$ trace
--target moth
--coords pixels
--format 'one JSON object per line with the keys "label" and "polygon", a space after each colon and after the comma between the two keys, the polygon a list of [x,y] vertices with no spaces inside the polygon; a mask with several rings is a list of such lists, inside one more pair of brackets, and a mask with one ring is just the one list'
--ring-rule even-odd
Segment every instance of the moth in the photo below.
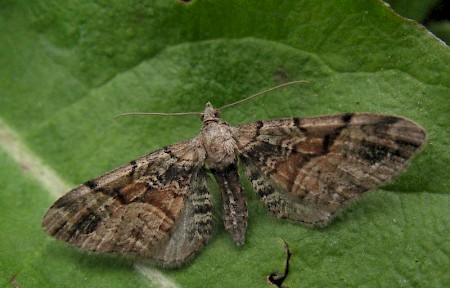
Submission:
{"label": "moth", "polygon": [[[132,161],[110,172],[81,184],[57,200],[47,211],[42,221],[43,228],[50,235],[80,249],[102,253],[116,253],[153,259],[158,264],[165,267],[180,267],[194,258],[210,238],[213,225],[211,198],[207,185],[208,173],[212,174],[219,185],[222,197],[224,227],[237,245],[244,245],[248,219],[247,200],[239,179],[238,164],[242,166],[254,189],[268,209],[278,218],[291,220],[307,226],[325,226],[338,214],[349,200],[360,197],[363,193],[377,187],[405,168],[407,161],[425,144],[426,132],[417,123],[403,117],[368,113],[354,113],[306,118],[291,118],[260,121],[233,127],[220,119],[220,110],[232,104],[216,109],[208,102],[201,116],[202,126],[200,133],[196,138],[168,146]],[[293,83],[287,83],[254,95],[245,100],[269,91]]]}

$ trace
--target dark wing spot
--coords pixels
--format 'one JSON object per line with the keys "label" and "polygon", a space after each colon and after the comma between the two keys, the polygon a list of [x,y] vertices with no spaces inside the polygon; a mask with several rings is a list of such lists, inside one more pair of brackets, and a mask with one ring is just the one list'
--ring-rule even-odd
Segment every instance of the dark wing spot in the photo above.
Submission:
{"label": "dark wing spot", "polygon": [[134,160],[129,163],[132,167],[132,168],[129,174],[129,177],[133,177],[136,171],[137,167],[137,162]]}
{"label": "dark wing spot", "polygon": [[325,135],[323,140],[322,147],[322,154],[324,154],[328,153],[329,147],[331,143],[329,142],[332,142],[330,138],[331,138],[329,134]]}
{"label": "dark wing spot", "polygon": [[80,231],[80,233],[84,234],[88,234],[91,233],[96,230],[96,229],[98,225],[101,220],[101,218],[93,213],[91,213],[85,217],[82,218],[80,222],[78,222],[76,226],[77,226],[76,230]]}
{"label": "dark wing spot", "polygon": [[263,126],[264,125],[262,121],[257,121],[256,124],[257,125],[256,128],[255,136],[253,137],[253,141],[256,141],[257,138],[260,134],[260,130]]}
{"label": "dark wing spot", "polygon": [[251,150],[246,153],[252,156],[251,157],[251,158],[256,159],[262,163],[265,163],[268,158],[273,157],[278,157],[283,154],[283,147],[279,145],[273,145],[269,143],[265,142],[260,142],[259,144],[254,146]]}
{"label": "dark wing spot", "polygon": [[391,125],[397,123],[400,119],[400,118],[393,116],[387,116],[383,119],[382,123],[386,125]]}
{"label": "dark wing spot", "polygon": [[357,154],[362,158],[367,161],[372,165],[380,162],[386,158],[393,156],[391,155],[399,156],[399,151],[395,149],[392,149],[386,146],[367,141],[362,141],[361,143],[361,147],[358,149]]}
{"label": "dark wing spot", "polygon": [[301,120],[301,118],[293,118],[294,124],[300,131],[306,134],[308,132],[306,128],[304,127],[302,127]]}
{"label": "dark wing spot", "polygon": [[95,189],[97,187],[97,183],[95,181],[91,180],[87,181],[83,184],[86,186],[90,188],[91,189]]}
{"label": "dark wing spot", "polygon": [[347,113],[343,115],[342,116],[342,121],[346,124],[348,124],[350,122],[354,115],[354,113]]}

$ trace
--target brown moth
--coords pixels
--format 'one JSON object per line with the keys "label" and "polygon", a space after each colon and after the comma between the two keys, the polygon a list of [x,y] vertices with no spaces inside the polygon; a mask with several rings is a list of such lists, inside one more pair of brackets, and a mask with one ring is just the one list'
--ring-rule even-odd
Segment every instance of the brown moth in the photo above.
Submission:
{"label": "brown moth", "polygon": [[[196,138],[168,146],[144,156],[106,174],[86,182],[70,191],[59,199],[49,208],[42,221],[43,228],[48,234],[81,249],[101,253],[117,253],[150,258],[160,265],[166,267],[179,267],[192,259],[210,239],[213,223],[210,195],[207,184],[207,171],[213,174],[220,187],[223,200],[223,220],[225,228],[238,246],[244,244],[248,220],[247,201],[239,180],[238,161],[242,166],[254,189],[268,209],[279,218],[288,219],[309,226],[323,226],[328,224],[348,200],[359,197],[363,192],[373,189],[390,179],[405,167],[406,163],[425,142],[426,132],[416,123],[403,117],[365,113],[355,113],[307,118],[290,118],[261,121],[232,127],[221,120],[219,111],[208,102],[202,116],[203,125],[200,133]],[[286,85],[280,85],[266,91]]]}

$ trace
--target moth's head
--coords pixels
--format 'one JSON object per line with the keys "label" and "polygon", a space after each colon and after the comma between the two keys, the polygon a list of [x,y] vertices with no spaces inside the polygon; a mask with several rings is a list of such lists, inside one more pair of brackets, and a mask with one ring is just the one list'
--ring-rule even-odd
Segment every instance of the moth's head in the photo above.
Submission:
{"label": "moth's head", "polygon": [[214,108],[210,102],[209,101],[206,105],[205,109],[201,117],[201,119],[204,123],[208,121],[213,121],[218,122],[220,117],[220,110]]}

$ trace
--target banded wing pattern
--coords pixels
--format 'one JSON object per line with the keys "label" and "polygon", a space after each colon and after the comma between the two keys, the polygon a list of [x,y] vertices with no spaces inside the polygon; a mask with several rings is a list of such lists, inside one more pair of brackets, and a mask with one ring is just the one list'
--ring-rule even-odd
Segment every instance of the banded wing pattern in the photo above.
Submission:
{"label": "banded wing pattern", "polygon": [[95,179],[86,182],[70,191],[59,199],[49,208],[42,221],[42,225],[47,233],[76,247],[93,252],[127,254],[150,258],[163,267],[179,267],[191,260],[210,239],[213,222],[210,196],[207,185],[207,169],[213,174],[221,191],[223,203],[222,219],[225,227],[237,245],[244,245],[248,220],[247,199],[239,181],[238,158],[254,188],[270,211],[280,218],[285,218],[311,226],[323,226],[329,223],[349,200],[359,197],[363,193],[380,185],[405,168],[407,162],[425,142],[426,132],[414,122],[403,117],[363,113],[261,121],[232,127],[220,119],[220,112],[208,102],[202,115],[203,127],[196,138],[166,147],[149,154]]}
{"label": "banded wing pattern", "polygon": [[401,117],[361,113],[304,118],[282,119],[256,122],[235,127],[234,134],[237,143],[241,161],[245,167],[245,171],[254,188],[270,211],[280,218],[285,218],[302,223],[308,226],[325,226],[348,200],[358,197],[364,192],[374,188],[390,179],[398,172],[404,169],[408,159],[422,146],[426,137],[425,131],[418,125],[410,120]]}
{"label": "banded wing pattern", "polygon": [[162,266],[169,267],[181,266],[195,256],[210,237],[212,225],[211,203],[206,181],[206,172],[198,155],[195,141],[185,141],[156,151],[95,179],[87,182],[73,189],[53,204],[44,217],[42,223],[45,231],[54,237],[84,250],[106,253],[120,253],[150,257]]}

